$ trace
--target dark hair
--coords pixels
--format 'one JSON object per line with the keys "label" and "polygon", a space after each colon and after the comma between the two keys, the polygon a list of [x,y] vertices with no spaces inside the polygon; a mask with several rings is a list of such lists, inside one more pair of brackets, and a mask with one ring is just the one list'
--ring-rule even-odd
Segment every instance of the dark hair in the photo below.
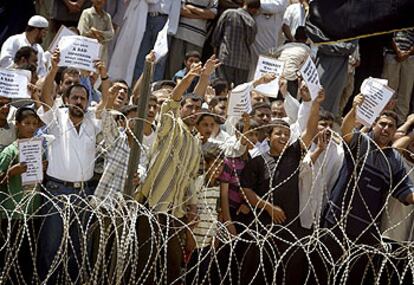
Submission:
{"label": "dark hair", "polygon": [[215,79],[214,79],[211,84],[212,88],[215,90],[215,94],[218,95],[224,91],[229,89],[229,85],[227,81],[223,79],[219,78]]}
{"label": "dark hair", "polygon": [[382,117],[384,116],[392,118],[395,122],[397,127],[399,125],[399,121],[397,113],[393,111],[389,110],[386,110],[384,111],[375,119],[375,123]]}
{"label": "dark hair", "polygon": [[220,103],[220,102],[225,101],[227,102],[228,100],[226,96],[216,96],[212,98],[208,105],[209,105],[209,108],[213,108]]}
{"label": "dark hair", "polygon": [[63,68],[60,74],[60,76],[58,84],[59,84],[63,81],[65,73],[66,74],[76,74],[80,76],[80,71],[78,69],[71,67],[67,67]]}
{"label": "dark hair", "polygon": [[37,72],[37,68],[36,66],[32,64],[27,63],[25,64],[24,64],[18,67],[20,68],[17,69],[23,70],[27,70],[33,73],[36,73]]}
{"label": "dark hair", "polygon": [[31,55],[33,54],[37,55],[38,53],[35,49],[30,46],[23,46],[25,47],[21,47],[16,53],[13,60],[14,60],[14,63],[16,63],[22,59],[22,58],[28,61]]}
{"label": "dark hair", "polygon": [[174,88],[175,88],[176,84],[174,81],[170,80],[160,80],[162,81],[157,81],[153,83],[152,84],[152,91],[156,91],[162,89],[166,86],[168,86]]}
{"label": "dark hair", "polygon": [[39,118],[35,110],[32,108],[25,106],[23,106],[18,109],[17,110],[15,114],[15,120],[20,123],[26,118],[31,116],[37,118],[35,119],[39,119]]}
{"label": "dark hair", "polygon": [[258,102],[254,104],[253,104],[251,113],[249,114],[251,115],[255,115],[258,109],[265,108],[269,109],[270,110],[271,110],[271,106],[268,103],[264,102]]}
{"label": "dark hair", "polygon": [[138,107],[137,105],[125,105],[127,106],[123,106],[120,110],[120,112],[125,116],[129,116],[127,115],[131,113],[132,112],[136,112]]}
{"label": "dark hair", "polygon": [[27,25],[25,29],[25,32],[30,32],[37,29],[40,30],[45,29],[43,28],[35,27]]}
{"label": "dark hair", "polygon": [[194,101],[201,101],[202,104],[204,101],[204,99],[203,98],[199,96],[194,93],[188,93],[184,95],[181,100],[181,105],[182,107],[185,103],[187,99],[190,99]]}
{"label": "dark hair", "polygon": [[199,52],[194,50],[190,51],[185,54],[185,60],[186,62],[189,58],[194,57],[200,59],[201,59],[201,56]]}
{"label": "dark hair", "polygon": [[260,0],[244,0],[244,4],[248,7],[246,8],[255,9],[259,9],[260,7]]}
{"label": "dark hair", "polygon": [[[244,122],[242,118],[236,125],[236,130],[241,133],[243,132],[244,128]],[[260,127],[258,123],[253,119],[248,120],[250,121],[250,130],[256,129]]]}
{"label": "dark hair", "polygon": [[294,37],[296,41],[306,42],[307,38],[308,38],[307,35],[306,28],[303,26],[298,26],[295,32],[295,33]]}
{"label": "dark hair", "polygon": [[129,86],[127,82],[123,79],[114,79],[116,80],[112,80],[112,85],[114,85],[116,83],[120,83],[125,84],[128,88],[129,90]]}
{"label": "dark hair", "polygon": [[334,114],[328,111],[321,109],[319,113],[319,121],[323,120],[330,121],[335,121],[335,117]]}
{"label": "dark hair", "polygon": [[70,95],[73,89],[77,88],[81,88],[85,90],[88,100],[89,98],[89,91],[84,85],[80,84],[74,84],[72,85],[67,89],[63,95],[63,97],[68,98],[69,98]]}
{"label": "dark hair", "polygon": [[216,115],[212,113],[207,109],[201,109],[198,115],[198,117],[196,123],[197,124],[198,124],[206,117],[212,117],[216,122]]}
{"label": "dark hair", "polygon": [[220,149],[220,145],[214,142],[206,142],[202,147],[202,152],[204,160],[207,163],[215,161],[216,159],[220,159],[224,158],[224,154],[221,148]]}
{"label": "dark hair", "polygon": [[150,94],[148,99],[148,103],[150,101],[154,101],[158,102],[157,97],[154,95]]}

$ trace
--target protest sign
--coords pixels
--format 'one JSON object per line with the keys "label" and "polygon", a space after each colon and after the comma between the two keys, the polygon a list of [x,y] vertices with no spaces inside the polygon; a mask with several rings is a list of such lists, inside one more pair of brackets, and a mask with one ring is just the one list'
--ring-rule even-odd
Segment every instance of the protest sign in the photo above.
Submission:
{"label": "protest sign", "polygon": [[312,100],[315,100],[321,88],[319,77],[316,67],[310,56],[309,56],[305,62],[300,69],[300,72],[309,90]]}
{"label": "protest sign", "polygon": [[168,26],[169,22],[167,21],[162,30],[158,33],[156,41],[153,49],[155,54],[156,59],[156,63],[157,62],[168,53]]}
{"label": "protest sign", "polygon": [[276,98],[278,94],[279,90],[279,79],[282,74],[284,66],[284,62],[278,60],[270,57],[260,56],[257,63],[254,79],[257,79],[267,73],[273,73],[276,75],[276,79],[266,84],[262,84],[256,87],[255,89],[266,96]]}
{"label": "protest sign", "polygon": [[19,140],[19,162],[27,164],[27,171],[21,175],[22,177],[22,184],[25,185],[30,184],[34,184],[40,182],[42,182],[43,178],[42,153],[42,140],[38,138],[29,139]]}
{"label": "protest sign", "polygon": [[247,83],[238,86],[234,89],[231,91],[228,106],[228,116],[240,116],[244,113],[250,113],[252,110],[250,93],[252,89],[252,84]]}
{"label": "protest sign", "polygon": [[67,26],[62,25],[58,31],[56,35],[49,46],[48,50],[52,53],[58,46],[59,43],[62,37],[67,36],[77,36],[77,34],[66,27]]}
{"label": "protest sign", "polygon": [[361,86],[361,92],[364,96],[364,101],[362,105],[357,108],[357,120],[361,123],[366,126],[371,126],[382,111],[394,94],[394,90],[387,86],[383,80],[371,77],[365,80]]}
{"label": "protest sign", "polygon": [[0,69],[0,96],[11,98],[31,98],[28,88],[28,84],[31,79],[31,75],[30,71],[24,70],[12,70]]}
{"label": "protest sign", "polygon": [[59,66],[68,66],[94,72],[96,72],[95,61],[100,59],[100,52],[101,46],[96,39],[91,39],[86,37],[78,36],[65,36],[60,39],[58,46],[60,51],[60,59]]}

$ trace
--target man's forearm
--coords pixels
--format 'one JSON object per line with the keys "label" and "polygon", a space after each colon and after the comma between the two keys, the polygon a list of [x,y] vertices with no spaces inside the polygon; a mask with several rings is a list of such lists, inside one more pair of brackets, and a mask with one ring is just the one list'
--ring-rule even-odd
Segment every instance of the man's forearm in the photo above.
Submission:
{"label": "man's forearm", "polygon": [[182,97],[187,90],[191,84],[192,80],[193,80],[194,76],[189,76],[187,75],[183,77],[183,78],[177,85],[174,89],[171,95],[171,98],[175,101],[180,101]]}

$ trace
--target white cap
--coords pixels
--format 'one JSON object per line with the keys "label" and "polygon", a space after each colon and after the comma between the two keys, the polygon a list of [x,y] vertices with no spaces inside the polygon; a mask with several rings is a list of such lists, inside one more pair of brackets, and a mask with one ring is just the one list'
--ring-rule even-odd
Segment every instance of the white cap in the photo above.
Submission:
{"label": "white cap", "polygon": [[47,19],[42,16],[38,15],[35,15],[30,18],[28,22],[28,26],[39,28],[48,28],[49,24]]}

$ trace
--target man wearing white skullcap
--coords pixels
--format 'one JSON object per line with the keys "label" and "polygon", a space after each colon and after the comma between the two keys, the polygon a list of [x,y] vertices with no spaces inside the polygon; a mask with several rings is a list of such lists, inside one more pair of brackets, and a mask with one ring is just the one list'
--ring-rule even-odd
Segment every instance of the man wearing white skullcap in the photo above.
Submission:
{"label": "man wearing white skullcap", "polygon": [[26,46],[30,46],[34,48],[37,52],[37,72],[39,76],[46,76],[46,65],[44,55],[44,51],[41,45],[43,39],[46,35],[49,24],[47,19],[39,15],[35,15],[30,18],[27,25],[25,32],[9,37],[3,44],[0,55],[0,68],[10,68],[13,64],[13,59],[17,51],[22,47]]}

